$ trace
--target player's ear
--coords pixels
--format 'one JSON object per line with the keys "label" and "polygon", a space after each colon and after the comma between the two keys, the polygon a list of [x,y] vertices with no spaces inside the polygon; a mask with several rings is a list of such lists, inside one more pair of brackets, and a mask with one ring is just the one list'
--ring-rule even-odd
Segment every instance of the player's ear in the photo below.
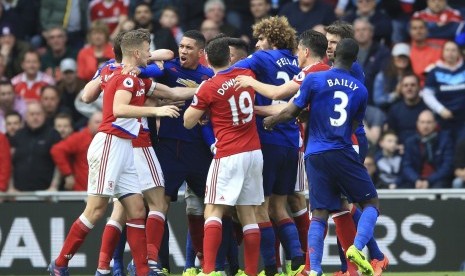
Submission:
{"label": "player's ear", "polygon": [[206,54],[206,53],[204,49],[199,49],[199,56],[207,55]]}

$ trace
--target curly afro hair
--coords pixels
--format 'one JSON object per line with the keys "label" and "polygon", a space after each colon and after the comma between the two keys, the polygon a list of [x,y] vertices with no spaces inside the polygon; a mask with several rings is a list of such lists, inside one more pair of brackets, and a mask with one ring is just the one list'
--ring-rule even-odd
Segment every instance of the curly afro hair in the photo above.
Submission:
{"label": "curly afro hair", "polygon": [[297,46],[296,30],[292,27],[285,16],[274,16],[263,19],[257,23],[253,25],[253,35],[256,39],[257,37],[262,36],[267,39],[269,44],[274,47],[278,49],[286,49],[295,50]]}

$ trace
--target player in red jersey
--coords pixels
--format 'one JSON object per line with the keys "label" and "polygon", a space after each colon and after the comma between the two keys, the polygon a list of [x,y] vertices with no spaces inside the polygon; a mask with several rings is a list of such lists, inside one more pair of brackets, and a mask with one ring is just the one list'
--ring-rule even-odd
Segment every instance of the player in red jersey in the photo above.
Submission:
{"label": "player in red jersey", "polygon": [[[82,214],[73,224],[57,259],[53,261],[49,266],[50,275],[69,275],[68,262],[80,247],[88,233],[105,212],[108,202],[108,197],[118,197],[125,208],[128,218],[126,225],[129,244],[137,266],[138,275],[155,275],[149,268],[147,264],[147,251],[145,233],[145,209],[142,198],[135,168],[131,140],[138,136],[141,124],[137,118],[148,116],[166,116],[175,117],[179,116],[178,108],[174,106],[156,107],[143,107],[146,86],[143,81],[134,76],[117,74],[111,78],[105,89],[103,104],[103,121],[89,148],[88,154],[89,170],[88,196],[86,208]],[[149,49],[150,37],[140,32],[132,31],[124,35],[121,44],[123,52],[123,62],[128,65],[139,66],[146,66],[150,53]]]}
{"label": "player in red jersey", "polygon": [[128,11],[129,1],[125,0],[94,0],[89,3],[90,17],[91,21],[101,20],[108,26],[111,36],[118,34],[120,30],[122,23],[127,22],[128,15]]}
{"label": "player in red jersey", "polygon": [[[134,152],[134,160],[142,192],[148,204],[149,209],[148,218],[146,222],[148,262],[150,268],[160,274],[161,272],[157,265],[159,248],[163,236],[165,217],[167,209],[167,205],[164,199],[164,180],[159,161],[153,149],[151,141],[146,118],[141,118],[141,128],[138,137],[132,141]],[[123,206],[117,199],[114,203],[112,214],[105,228],[102,239],[102,243],[99,256],[98,275],[106,275],[100,271],[109,272],[111,258],[122,232],[126,217]],[[114,46],[115,62],[106,64],[100,71],[96,73],[94,84],[86,85],[85,92],[83,97],[87,103],[97,98],[101,90],[104,90],[109,80],[116,74],[122,70],[131,71],[135,68],[123,69],[121,63],[122,58],[121,43],[121,39],[125,32],[118,34],[114,41]],[[193,94],[192,89],[179,88],[175,91],[165,85],[152,82],[150,79],[143,79],[147,87],[151,87],[145,95],[149,97],[160,97],[175,100],[183,100],[192,98]],[[122,273],[123,269],[122,259],[114,259],[113,274]],[[163,49],[151,53],[156,55],[160,58],[169,58]],[[129,273],[135,275],[135,267],[131,261]],[[139,29],[138,32],[144,32],[149,35],[145,30]],[[96,81],[100,83],[100,86],[95,85]],[[122,242],[126,241],[125,236]]]}
{"label": "player in red jersey", "polygon": [[[299,41],[297,49],[298,65],[303,70],[297,75],[295,75],[293,79],[279,86],[272,85],[260,82],[257,80],[248,76],[238,76],[236,79],[238,88],[251,87],[261,94],[268,98],[275,100],[281,100],[295,95],[299,89],[302,82],[307,75],[313,72],[324,71],[330,68],[323,60],[326,54],[327,45],[327,41],[324,35],[314,30],[309,30],[302,33],[299,37]],[[298,231],[303,252],[307,252],[307,237],[309,225],[310,224],[305,196],[305,192],[308,188],[304,167],[303,152],[303,138],[299,143],[301,147],[299,154],[299,162],[297,178],[294,195],[288,195],[288,203],[295,223]],[[287,105],[285,103],[276,105],[255,107],[256,112],[260,113],[266,116],[276,114]],[[301,137],[303,137],[303,129],[301,126]],[[307,264],[306,271],[310,270]],[[290,262],[285,262],[288,267]]]}
{"label": "player in red jersey", "polygon": [[255,95],[253,89],[249,88],[238,91],[234,89],[235,77],[239,75],[255,76],[250,70],[238,68],[229,68],[230,58],[227,39],[221,38],[209,43],[206,48],[207,60],[217,74],[200,85],[190,107],[186,111],[184,115],[184,126],[189,129],[194,127],[205,112],[209,112],[215,136],[218,140],[216,144],[217,151],[208,174],[205,195],[205,199],[204,252],[204,262],[202,275],[215,274],[215,260],[222,237],[222,226],[221,219],[227,206],[236,206],[239,218],[243,226],[244,244],[245,275],[257,275],[260,241],[260,234],[254,213],[255,207],[261,205],[264,200],[262,181],[263,158],[253,110]]}

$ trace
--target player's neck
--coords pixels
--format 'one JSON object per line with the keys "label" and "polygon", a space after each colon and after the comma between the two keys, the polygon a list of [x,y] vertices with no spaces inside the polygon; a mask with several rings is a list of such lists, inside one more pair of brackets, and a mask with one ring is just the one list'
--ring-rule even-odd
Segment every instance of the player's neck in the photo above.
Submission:
{"label": "player's neck", "polygon": [[125,65],[126,66],[138,66],[138,65],[135,59],[131,57],[123,57],[121,63]]}
{"label": "player's neck", "polygon": [[316,57],[312,58],[313,57],[308,57],[306,60],[305,64],[303,66],[304,69],[305,67],[313,65],[318,63],[321,62],[321,59]]}
{"label": "player's neck", "polygon": [[341,69],[343,70],[350,71],[351,65],[345,64],[344,63],[337,60],[335,60],[333,66],[333,68]]}
{"label": "player's neck", "polygon": [[216,74],[221,71],[223,71],[229,68],[229,64],[228,66],[218,67],[212,67],[213,70],[215,74]]}

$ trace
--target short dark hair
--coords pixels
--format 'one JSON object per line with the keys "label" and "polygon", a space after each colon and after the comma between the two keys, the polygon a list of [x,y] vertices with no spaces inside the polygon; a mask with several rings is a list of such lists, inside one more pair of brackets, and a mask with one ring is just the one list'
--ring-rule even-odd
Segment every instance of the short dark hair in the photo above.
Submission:
{"label": "short dark hair", "polygon": [[416,74],[412,72],[409,72],[407,73],[401,77],[400,83],[401,82],[405,79],[405,78],[410,77],[416,78],[415,79],[418,85],[420,84],[420,79]]}
{"label": "short dark hair", "polygon": [[339,20],[334,22],[330,25],[324,28],[326,32],[331,34],[340,36],[341,39],[348,38],[353,38],[354,36],[354,30],[352,25],[351,24],[344,21]]}
{"label": "short dark hair", "polygon": [[32,54],[36,56],[39,62],[41,62],[41,60],[40,56],[38,52],[34,50],[28,50],[25,52],[24,53],[21,59],[21,63],[25,61],[27,53],[28,54]]}
{"label": "short dark hair", "polygon": [[243,40],[239,38],[229,38],[228,41],[229,46],[236,48],[236,49],[244,51],[247,55],[248,51],[248,44]]}
{"label": "short dark hair", "polygon": [[122,57],[121,42],[124,35],[128,31],[120,31],[117,35],[113,41],[113,49],[115,56],[115,61],[119,63],[123,62],[122,61]]}
{"label": "short dark hair", "polygon": [[352,64],[357,58],[357,56],[359,49],[358,43],[353,39],[351,38],[344,38],[337,44],[335,52],[335,59],[345,64]]}
{"label": "short dark hair", "polygon": [[396,136],[397,139],[398,137],[397,133],[393,130],[391,129],[387,129],[389,130],[384,131],[379,140],[381,142],[385,137],[389,135],[393,135]]}
{"label": "short dark hair", "polygon": [[57,119],[65,119],[69,120],[69,121],[72,126],[73,121],[72,117],[69,113],[63,112],[58,113],[55,117],[54,120],[55,121]]}
{"label": "short dark hair", "polygon": [[138,8],[138,7],[143,6],[147,7],[150,11],[152,14],[152,9],[150,5],[151,4],[149,4],[146,2],[140,2],[135,6],[134,11]]}
{"label": "short dark hair", "polygon": [[13,87],[13,85],[10,80],[6,79],[7,80],[0,80],[0,86],[7,85]]}
{"label": "short dark hair", "polygon": [[321,33],[317,31],[313,30],[307,30],[302,33],[299,37],[299,44],[300,44],[309,49],[317,56],[323,59],[326,55],[326,51],[328,46],[328,43],[326,37]]}
{"label": "short dark hair", "polygon": [[208,62],[209,62],[211,66],[215,67],[219,67],[226,66],[229,64],[230,60],[230,52],[228,40],[227,38],[217,38],[219,39],[212,40],[207,46],[205,50],[207,55]]}
{"label": "short dark hair", "polygon": [[200,31],[196,30],[189,30],[184,33],[183,37],[186,37],[195,40],[197,45],[200,49],[204,49],[206,44],[206,40],[204,36]]}
{"label": "short dark hair", "polygon": [[14,110],[7,112],[4,116],[5,120],[8,117],[12,116],[16,116],[20,118],[20,120],[21,122],[23,118],[22,117],[20,113]]}

